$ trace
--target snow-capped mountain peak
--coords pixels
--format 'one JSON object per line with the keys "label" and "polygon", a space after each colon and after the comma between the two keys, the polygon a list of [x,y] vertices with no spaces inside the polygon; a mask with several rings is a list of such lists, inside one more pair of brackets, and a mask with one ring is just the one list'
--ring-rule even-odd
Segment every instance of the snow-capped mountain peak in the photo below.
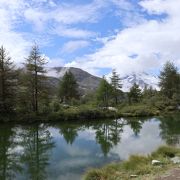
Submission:
{"label": "snow-capped mountain peak", "polygon": [[121,77],[122,81],[121,81],[123,85],[122,89],[124,92],[128,92],[133,85],[134,83],[138,84],[141,89],[143,90],[146,87],[144,86],[150,87],[150,86],[154,89],[160,90],[159,89],[158,85],[158,81],[159,81],[157,76],[151,75],[145,72],[141,72],[143,73],[132,73],[128,75]]}

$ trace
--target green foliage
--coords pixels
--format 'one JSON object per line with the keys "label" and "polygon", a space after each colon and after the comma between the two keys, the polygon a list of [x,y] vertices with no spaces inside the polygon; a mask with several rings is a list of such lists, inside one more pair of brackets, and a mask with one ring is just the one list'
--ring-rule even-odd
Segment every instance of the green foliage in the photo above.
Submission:
{"label": "green foliage", "polygon": [[62,102],[67,103],[71,103],[69,102],[73,99],[78,99],[79,97],[78,89],[78,85],[73,74],[69,71],[70,72],[66,72],[61,82],[60,81],[59,90],[59,96],[62,101]]}
{"label": "green foliage", "polygon": [[113,92],[112,88],[113,87],[109,84],[105,78],[104,76],[100,83],[99,87],[97,91],[97,100],[100,106],[103,106],[108,107],[110,102],[110,100],[112,96],[112,90]]}
{"label": "green foliage", "polygon": [[138,105],[127,105],[119,109],[118,114],[119,112],[120,116],[133,116],[131,117],[137,116],[141,117],[157,115],[159,114],[159,112],[156,108],[146,105],[136,104]]}
{"label": "green foliage", "polygon": [[45,82],[46,78],[44,74],[46,73],[44,66],[46,63],[46,59],[40,54],[39,49],[37,45],[34,45],[27,59],[26,60],[25,66],[27,73],[26,71],[24,78],[26,80],[21,83],[24,85],[25,90],[25,94],[26,94],[28,99],[26,100],[30,101],[30,103],[29,105],[34,112],[38,113],[39,109],[39,105],[40,99],[44,99],[47,94],[47,90],[45,86]]}
{"label": "green foliage", "polygon": [[136,103],[140,102],[142,96],[141,89],[139,87],[136,83],[134,83],[130,90],[130,91],[128,95],[130,104],[131,103]]}
{"label": "green foliage", "polygon": [[161,89],[161,92],[164,96],[169,98],[172,99],[174,94],[178,95],[179,93],[180,95],[180,73],[179,75],[178,70],[173,63],[169,62],[167,62],[164,66],[163,70],[161,72],[159,77],[160,81],[159,85]]}
{"label": "green foliage", "polygon": [[179,149],[174,148],[174,147],[167,146],[163,146],[161,147],[156,151],[152,153],[152,157],[154,158],[158,158],[160,156],[165,157],[163,158],[169,157],[167,158],[172,158],[179,154],[180,153]]}
{"label": "green foliage", "polygon": [[15,106],[16,87],[16,83],[17,79],[14,68],[13,61],[11,61],[11,57],[8,56],[8,54],[3,46],[1,46],[0,49],[0,112],[2,113],[12,112]]}
{"label": "green foliage", "polygon": [[122,95],[122,93],[120,89],[122,88],[121,80],[119,76],[115,70],[115,68],[112,72],[111,82],[112,90],[112,95],[114,99],[115,104],[117,105],[121,95]]}
{"label": "green foliage", "polygon": [[[166,63],[159,77],[160,79],[160,83],[161,91],[159,92],[150,87],[149,88],[145,87],[143,93],[135,82],[129,93],[123,93],[121,90],[122,86],[120,77],[114,69],[112,73],[111,82],[110,84],[104,77],[102,80],[96,92],[91,92],[88,94],[80,96],[78,85],[75,78],[71,72],[66,72],[62,80],[59,85],[59,88],[52,87],[51,90],[47,85],[51,79],[45,76],[46,72],[45,67],[46,61],[40,53],[37,45],[34,45],[24,64],[24,68],[14,70],[14,65],[3,46],[0,49],[0,113],[5,112],[4,114],[12,111],[18,114],[29,115],[39,114],[43,115],[55,116],[57,117],[61,115],[67,119],[83,117],[106,117],[107,115],[103,108],[114,106],[119,109],[118,113],[112,112],[118,116],[149,116],[178,111],[178,108],[180,104],[180,75],[177,69],[173,63],[169,62]],[[67,105],[72,107],[67,110]],[[85,109],[81,107],[85,105]],[[103,107],[100,111],[99,107]]]}

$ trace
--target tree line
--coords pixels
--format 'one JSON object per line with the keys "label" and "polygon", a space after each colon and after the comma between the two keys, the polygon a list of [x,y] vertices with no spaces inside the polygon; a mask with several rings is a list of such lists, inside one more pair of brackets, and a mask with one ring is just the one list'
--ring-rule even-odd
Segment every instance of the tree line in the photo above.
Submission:
{"label": "tree line", "polygon": [[93,104],[99,107],[104,107],[124,105],[131,105],[139,103],[151,103],[152,105],[157,102],[161,104],[167,102],[176,106],[180,105],[180,74],[177,67],[172,62],[168,61],[164,66],[159,75],[159,82],[160,92],[150,87],[146,87],[142,91],[138,85],[139,84],[134,83],[129,92],[125,94],[122,90],[122,82],[120,77],[114,68],[109,82],[104,76],[102,79],[96,92],[82,96],[80,95],[77,81],[70,71],[66,72],[59,85],[57,93],[52,93],[47,83],[48,79],[46,75],[47,72],[45,66],[47,64],[47,60],[42,56],[36,43],[31,49],[21,68],[16,69],[15,65],[13,61],[6,50],[2,45],[0,48],[0,113],[19,112],[32,113],[36,113],[47,111],[53,106],[53,111],[58,111],[61,104],[75,104],[79,105],[84,104]]}

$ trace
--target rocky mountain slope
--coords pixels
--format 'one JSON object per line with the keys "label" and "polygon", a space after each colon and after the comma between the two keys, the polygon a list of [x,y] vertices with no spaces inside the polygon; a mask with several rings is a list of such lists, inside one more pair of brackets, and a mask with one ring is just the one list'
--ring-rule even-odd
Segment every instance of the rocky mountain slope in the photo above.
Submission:
{"label": "rocky mountain slope", "polygon": [[48,70],[48,74],[51,76],[50,79],[50,84],[55,87],[57,87],[59,82],[63,77],[66,72],[70,71],[74,76],[79,86],[79,87],[81,94],[86,94],[86,93],[95,91],[98,87],[100,83],[101,79],[101,78],[94,76],[83,70],[78,68],[70,67],[55,67]]}
{"label": "rocky mountain slope", "polygon": [[[58,86],[60,80],[61,82],[61,80],[66,72],[69,71],[75,76],[75,78],[79,85],[79,87],[81,94],[86,94],[86,93],[95,91],[98,87],[100,83],[101,79],[101,78],[94,76],[83,70],[78,68],[70,67],[53,67],[55,68],[51,68],[48,70],[49,78],[49,82],[50,86],[54,88],[55,90]],[[144,72],[140,73],[133,73],[125,76],[121,78],[122,80],[123,87],[122,90],[127,93],[134,83],[136,83],[141,87],[139,88],[144,89],[145,86],[149,86],[148,87],[152,86],[153,88],[158,90],[158,77],[154,76],[151,75]]]}

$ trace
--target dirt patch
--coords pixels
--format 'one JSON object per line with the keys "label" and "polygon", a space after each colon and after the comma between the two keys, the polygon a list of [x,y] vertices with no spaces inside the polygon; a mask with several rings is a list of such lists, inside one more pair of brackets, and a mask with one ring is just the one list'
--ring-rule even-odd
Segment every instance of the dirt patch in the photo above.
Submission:
{"label": "dirt patch", "polygon": [[175,168],[171,170],[167,172],[167,173],[162,176],[155,178],[155,180],[180,180],[180,168]]}

